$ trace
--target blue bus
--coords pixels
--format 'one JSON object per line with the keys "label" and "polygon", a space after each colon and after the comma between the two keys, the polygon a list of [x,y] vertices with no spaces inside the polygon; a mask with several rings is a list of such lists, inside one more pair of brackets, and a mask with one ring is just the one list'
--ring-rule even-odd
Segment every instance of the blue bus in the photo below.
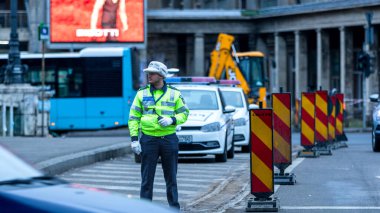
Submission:
{"label": "blue bus", "polygon": [[[45,85],[51,88],[55,93],[51,101],[49,130],[55,132],[59,132],[77,130],[95,130],[122,127],[127,125],[129,114],[129,110],[135,95],[140,86],[140,70],[137,50],[129,48],[85,48],[79,52],[69,53],[49,53],[45,54]],[[28,66],[28,72],[25,79],[31,84],[37,86],[41,85],[41,80],[42,54],[20,53],[21,61]],[[8,55],[0,55],[0,67],[7,63]]]}

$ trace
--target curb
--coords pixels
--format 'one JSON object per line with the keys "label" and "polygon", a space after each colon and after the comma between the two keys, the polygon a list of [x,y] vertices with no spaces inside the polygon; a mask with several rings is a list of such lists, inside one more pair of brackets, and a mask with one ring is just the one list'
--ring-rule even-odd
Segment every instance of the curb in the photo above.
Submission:
{"label": "curb", "polygon": [[132,152],[130,146],[130,142],[122,143],[105,147],[98,148],[91,150],[58,157],[38,163],[36,164],[36,168],[42,171],[47,175],[51,175],[52,176],[57,175],[72,169],[87,165],[92,164],[96,162],[107,160],[118,157],[121,157]]}

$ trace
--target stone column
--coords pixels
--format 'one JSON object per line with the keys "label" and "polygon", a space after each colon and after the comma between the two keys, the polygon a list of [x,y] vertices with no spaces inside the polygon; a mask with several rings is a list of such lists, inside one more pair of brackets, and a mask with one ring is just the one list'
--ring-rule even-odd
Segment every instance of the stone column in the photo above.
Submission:
{"label": "stone column", "polygon": [[378,71],[379,73],[378,66],[378,44],[379,32],[378,27],[374,26],[373,29],[373,43],[371,46],[371,54],[373,55],[374,59],[373,58],[374,62],[374,73],[372,74],[368,77],[369,81],[368,92],[369,95],[376,93],[378,93],[380,88],[379,89]]}
{"label": "stone column", "polygon": [[49,12],[39,12],[42,11],[48,11],[46,5],[46,1],[28,1],[28,5],[26,5],[26,7],[28,15],[28,19],[30,38],[28,44],[28,48],[29,52],[38,53],[36,52],[41,52],[41,42],[39,42],[38,38],[38,34],[37,30],[40,23],[43,22],[48,25],[47,20],[48,19],[44,16]]}
{"label": "stone column", "polygon": [[194,41],[193,36],[190,35],[186,37],[186,47],[187,45],[186,52],[186,70],[182,71],[179,72],[184,75],[193,75],[194,65],[194,53],[193,55],[194,49]]}
{"label": "stone column", "polygon": [[300,92],[307,92],[308,90],[308,57],[307,36],[300,32],[299,34],[300,44],[299,49],[300,53],[299,58],[299,84]]}
{"label": "stone column", "polygon": [[340,88],[339,92],[344,94],[345,92],[345,86],[346,68],[346,52],[345,31],[345,27],[341,27],[339,28],[340,32]]}
{"label": "stone column", "polygon": [[205,74],[204,66],[205,62],[204,57],[204,34],[200,33],[196,33],[194,36],[194,68],[195,68],[193,73],[197,76],[204,76]]}
{"label": "stone column", "polygon": [[[354,45],[353,32],[347,28],[345,30],[345,47],[346,45],[345,52],[346,61],[345,68],[345,83],[344,81],[345,89],[344,96],[345,100],[353,99],[354,97],[354,49]],[[354,110],[353,108],[353,104],[347,104],[346,106],[347,120],[346,124],[348,124],[348,120],[352,118]]]}
{"label": "stone column", "polygon": [[279,84],[278,86],[279,88],[282,87],[284,92],[287,91],[291,91],[290,86],[291,80],[288,85],[288,72],[292,72],[291,67],[289,71],[288,68],[287,58],[288,58],[286,41],[283,36],[279,36],[279,40],[278,38],[279,44],[279,53],[278,51],[279,57],[279,63],[277,67],[279,68],[278,73],[278,80]]}
{"label": "stone column", "polygon": [[330,58],[330,40],[329,38],[330,34],[326,31],[322,31],[321,34],[322,44],[321,48],[322,58],[321,65],[322,63],[321,74],[322,74],[321,79],[321,84],[320,84],[324,90],[329,90],[333,88],[330,88],[331,82],[330,75],[331,77]]}
{"label": "stone column", "polygon": [[[321,29],[318,29],[316,30],[317,34],[317,90],[319,90],[322,85],[322,40]],[[327,88],[323,88],[321,89],[325,89]]]}
{"label": "stone column", "polygon": [[259,51],[263,52],[267,58],[269,55],[269,53],[268,48],[265,42],[262,37],[258,37],[257,40],[255,49],[257,49]]}
{"label": "stone column", "polygon": [[284,39],[278,34],[280,33],[275,33],[275,63],[276,67],[272,75],[273,82],[272,89],[273,87],[273,92],[279,92],[279,88],[282,87],[286,90],[287,82],[286,84],[287,79],[286,74],[287,69],[286,68],[286,43]]}
{"label": "stone column", "polygon": [[300,99],[300,93],[301,95],[300,86],[300,32],[298,31],[296,31],[294,32],[295,36],[295,57],[295,94],[295,99]]}

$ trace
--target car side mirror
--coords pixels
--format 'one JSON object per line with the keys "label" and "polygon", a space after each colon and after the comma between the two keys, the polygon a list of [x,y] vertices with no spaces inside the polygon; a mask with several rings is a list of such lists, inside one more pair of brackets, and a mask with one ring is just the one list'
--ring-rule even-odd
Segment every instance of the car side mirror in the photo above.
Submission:
{"label": "car side mirror", "polygon": [[232,113],[236,111],[236,108],[230,105],[227,105],[224,109],[223,113]]}
{"label": "car side mirror", "polygon": [[371,94],[369,98],[371,102],[377,102],[375,103],[379,102],[378,97],[379,99],[379,95],[377,94],[372,94],[372,96]]}
{"label": "car side mirror", "polygon": [[249,110],[256,109],[260,108],[259,107],[258,105],[254,104],[249,104]]}

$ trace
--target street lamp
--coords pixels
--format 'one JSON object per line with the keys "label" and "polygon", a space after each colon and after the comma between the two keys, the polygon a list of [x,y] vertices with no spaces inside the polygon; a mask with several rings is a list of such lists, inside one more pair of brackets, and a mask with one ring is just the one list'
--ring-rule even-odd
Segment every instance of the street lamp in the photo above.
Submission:
{"label": "street lamp", "polygon": [[2,81],[4,82],[0,82],[0,83],[11,84],[17,84],[24,83],[25,79],[24,80],[24,75],[27,71],[27,66],[21,64],[19,48],[19,45],[17,29],[17,1],[12,0],[11,3],[11,20],[10,18],[11,25],[11,29],[9,45],[10,49],[9,50],[8,64],[2,68]]}

